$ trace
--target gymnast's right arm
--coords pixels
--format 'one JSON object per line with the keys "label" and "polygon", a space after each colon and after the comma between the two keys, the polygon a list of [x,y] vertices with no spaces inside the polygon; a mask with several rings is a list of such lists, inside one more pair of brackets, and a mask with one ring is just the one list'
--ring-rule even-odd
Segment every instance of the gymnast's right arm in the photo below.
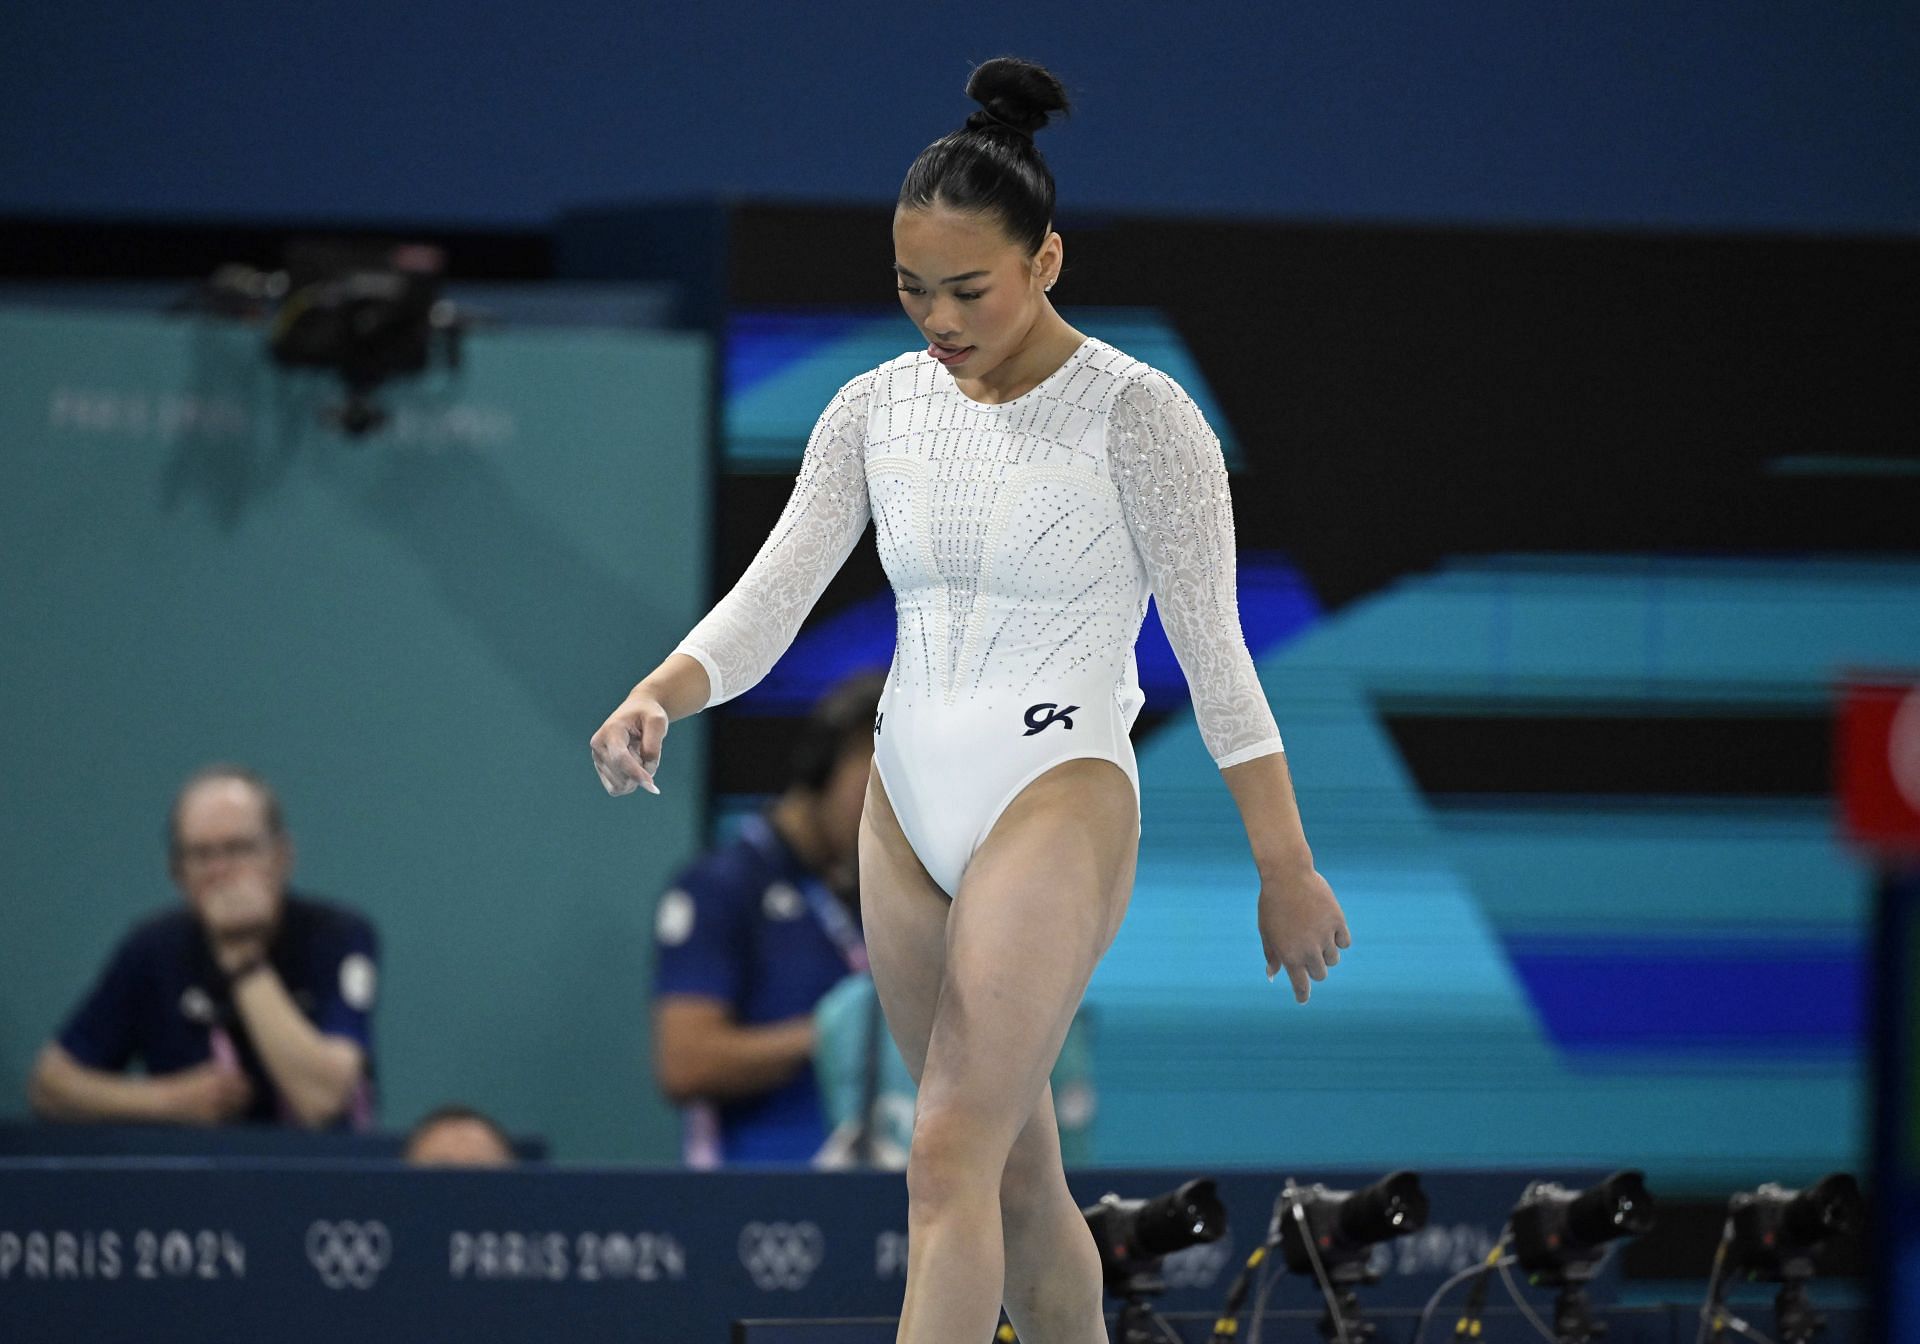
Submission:
{"label": "gymnast's right arm", "polygon": [[618,797],[640,787],[658,793],[654,780],[669,722],[742,694],[763,678],[791,643],[802,622],[867,527],[869,511],[864,464],[865,422],[873,374],[864,374],[842,387],[821,415],[811,435],[790,499],[768,538],[733,589],[703,618],[665,661],[639,683],[590,740],[596,770],[607,792]]}

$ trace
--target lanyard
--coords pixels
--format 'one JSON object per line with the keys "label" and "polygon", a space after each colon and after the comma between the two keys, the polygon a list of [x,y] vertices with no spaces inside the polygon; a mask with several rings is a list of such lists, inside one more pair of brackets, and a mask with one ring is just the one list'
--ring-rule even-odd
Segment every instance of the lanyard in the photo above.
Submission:
{"label": "lanyard", "polygon": [[[815,920],[846,962],[850,971],[858,973],[869,969],[863,936],[844,903],[818,876],[803,868],[797,884]],[[786,869],[790,863],[787,850],[764,815],[757,814],[746,819],[741,826],[741,835],[776,869]]]}

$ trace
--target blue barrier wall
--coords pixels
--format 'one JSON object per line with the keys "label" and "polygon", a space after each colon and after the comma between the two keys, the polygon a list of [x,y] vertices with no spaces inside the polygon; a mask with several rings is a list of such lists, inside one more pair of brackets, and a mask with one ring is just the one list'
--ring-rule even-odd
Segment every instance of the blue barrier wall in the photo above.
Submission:
{"label": "blue barrier wall", "polygon": [[275,371],[257,329],[139,316],[66,315],[0,310],[0,607],[7,615],[0,647],[0,743],[0,1114],[23,1110],[25,1071],[136,916],[180,901],[166,879],[161,823],[178,780],[207,759],[245,760],[277,783],[300,855],[296,884],[364,909],[383,934],[382,996],[375,1023],[385,1122],[405,1126],[428,1106],[458,1097],[493,1111],[513,1130],[548,1133],[560,1158],[669,1158],[675,1127],[649,1082],[644,1031],[650,901],[697,842],[704,754],[701,724],[676,729],[661,798],[608,800],[591,772],[586,739],[624,692],[703,610],[707,471],[705,342],[691,336],[570,331],[480,335],[462,367],[390,393],[394,425],[368,442],[348,442],[317,419],[338,391],[326,380]]}
{"label": "blue barrier wall", "polygon": [[[898,1313],[906,1270],[906,1186],[899,1174],[407,1170],[386,1164],[159,1163],[127,1161],[0,1162],[0,1337],[17,1344],[84,1339],[337,1341],[569,1340],[719,1343],[733,1318],[878,1316]],[[1417,1308],[1444,1279],[1484,1259],[1529,1179],[1553,1179],[1579,1190],[1605,1173],[1578,1167],[1423,1176],[1431,1217],[1421,1231],[1374,1248],[1371,1261],[1383,1279],[1364,1293],[1367,1307]],[[1380,1178],[1380,1172],[1319,1168],[1287,1171],[1087,1170],[1068,1175],[1083,1208],[1110,1191],[1132,1199],[1153,1197],[1199,1175],[1215,1175],[1228,1218],[1227,1235],[1166,1259],[1166,1310],[1217,1310],[1242,1261],[1262,1242],[1285,1176],[1351,1191]],[[1293,1309],[1318,1305],[1311,1280],[1283,1275],[1271,1305]],[[1617,1262],[1594,1285],[1597,1300],[1610,1301],[1620,1285]]]}
{"label": "blue barrier wall", "polygon": [[1407,1],[1187,7],[1122,0],[1098,8],[1021,3],[670,6],[593,0],[560,11],[427,0],[407,6],[262,7],[223,0],[183,8],[87,0],[13,8],[0,52],[0,124],[31,131],[0,138],[0,210],[542,223],[563,206],[594,200],[750,193],[806,199],[889,200],[912,154],[963,118],[967,64],[1012,48],[1058,67],[1079,97],[1079,115],[1047,141],[1069,207],[1280,214],[1313,217],[1860,231],[1909,230],[1920,224],[1920,106],[1909,95],[1920,56],[1920,12],[1909,4],[1757,5],[1731,0],[1562,7],[1494,0],[1439,6]]}

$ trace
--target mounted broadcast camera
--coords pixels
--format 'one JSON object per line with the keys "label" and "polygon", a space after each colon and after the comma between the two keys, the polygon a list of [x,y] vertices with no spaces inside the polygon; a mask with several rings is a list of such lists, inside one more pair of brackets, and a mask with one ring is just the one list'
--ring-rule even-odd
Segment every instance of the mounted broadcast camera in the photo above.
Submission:
{"label": "mounted broadcast camera", "polygon": [[1376,1245],[1425,1227],[1430,1205],[1415,1172],[1402,1170],[1358,1191],[1337,1191],[1318,1184],[1303,1188],[1289,1180],[1275,1209],[1278,1241],[1287,1269],[1296,1274],[1314,1276],[1328,1305],[1318,1327],[1323,1338],[1357,1344],[1370,1338],[1376,1327],[1361,1317],[1355,1287],[1376,1282],[1380,1274],[1371,1267]]}
{"label": "mounted broadcast camera", "polygon": [[1165,1337],[1147,1300],[1165,1291],[1165,1282],[1159,1272],[1163,1257],[1196,1245],[1218,1240],[1227,1231],[1227,1216],[1212,1179],[1190,1181],[1174,1190],[1147,1200],[1123,1200],[1112,1192],[1082,1211],[1098,1248],[1105,1290],[1123,1301],[1118,1324],[1118,1344],[1150,1344]]}
{"label": "mounted broadcast camera", "polygon": [[337,242],[300,242],[289,247],[290,290],[271,324],[269,343],[274,359],[286,366],[323,368],[338,373],[346,388],[346,400],[327,414],[350,436],[358,437],[383,425],[388,415],[372,398],[379,385],[393,378],[423,372],[429,365],[436,339],[445,347],[449,366],[459,367],[461,323],[452,306],[440,298],[445,259],[442,249],[424,244],[372,245]]}
{"label": "mounted broadcast camera", "polygon": [[1730,1236],[1729,1258],[1735,1272],[1746,1274],[1750,1281],[1783,1282],[1813,1275],[1813,1258],[1831,1238],[1858,1233],[1863,1222],[1864,1202],[1855,1177],[1834,1172],[1807,1190],[1790,1190],[1771,1182],[1753,1191],[1734,1194],[1729,1203]]}
{"label": "mounted broadcast camera", "polygon": [[356,439],[381,427],[389,417],[373,396],[386,381],[425,372],[439,348],[449,367],[459,367],[463,332],[476,321],[440,295],[446,260],[441,248],[425,244],[337,240],[298,240],[288,245],[285,271],[263,272],[244,265],[221,266],[184,306],[229,318],[268,320],[270,355],[283,366],[321,369],[338,375],[345,387],[346,399],[323,415]]}
{"label": "mounted broadcast camera", "polygon": [[1815,1275],[1814,1259],[1831,1239],[1857,1234],[1864,1221],[1864,1202],[1855,1177],[1834,1172],[1807,1190],[1790,1190],[1772,1182],[1730,1197],[1727,1225],[1716,1257],[1704,1313],[1711,1322],[1717,1339],[1730,1322],[1723,1301],[1726,1280],[1737,1273],[1751,1282],[1781,1283],[1775,1302],[1775,1340],[1782,1344],[1805,1344],[1826,1327],[1824,1318],[1810,1307],[1805,1286]]}
{"label": "mounted broadcast camera", "polygon": [[1239,1337],[1239,1315],[1256,1280],[1260,1280],[1247,1337],[1249,1344],[1258,1344],[1269,1295],[1281,1274],[1266,1263],[1277,1248],[1287,1271],[1314,1276],[1327,1307],[1317,1327],[1324,1338],[1344,1344],[1365,1344],[1376,1328],[1361,1316],[1354,1287],[1377,1281],[1379,1274],[1372,1269],[1373,1252],[1380,1243],[1425,1227],[1429,1205],[1416,1173],[1400,1170],[1359,1191],[1336,1191],[1319,1184],[1303,1187],[1290,1178],[1276,1200],[1265,1241],[1253,1251],[1229,1289],[1211,1335],[1214,1344],[1227,1344]]}
{"label": "mounted broadcast camera", "polygon": [[1605,1324],[1593,1319],[1585,1288],[1611,1253],[1612,1241],[1646,1232],[1653,1226],[1653,1199],[1639,1170],[1622,1170],[1578,1194],[1548,1181],[1528,1185],[1509,1217],[1516,1259],[1533,1284],[1559,1288],[1554,1307],[1554,1334],[1561,1344],[1581,1344],[1605,1332]]}

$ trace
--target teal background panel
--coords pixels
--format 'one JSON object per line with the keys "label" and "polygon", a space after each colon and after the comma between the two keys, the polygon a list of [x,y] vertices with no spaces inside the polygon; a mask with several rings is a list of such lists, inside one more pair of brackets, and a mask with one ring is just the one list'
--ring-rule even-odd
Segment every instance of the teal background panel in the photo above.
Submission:
{"label": "teal background panel", "polygon": [[234,758],[262,770],[281,791],[298,853],[297,887],[359,907],[377,923],[384,948],[376,1026],[382,1123],[398,1128],[445,1100],[478,1104],[515,1130],[547,1134],[559,1159],[672,1159],[676,1124],[650,1084],[645,1034],[651,900],[697,843],[705,741],[698,721],[674,729],[657,797],[606,798],[590,767],[588,735],[705,608],[709,477],[706,342],[681,334],[509,331],[470,338],[464,363],[384,391],[393,423],[362,441],[347,440],[320,419],[339,391],[327,377],[273,368],[260,330],[199,321],[0,310],[0,590],[3,771],[0,775],[0,1112],[23,1112],[26,1072],[133,921],[180,899],[166,877],[161,824],[177,781],[203,761]]}

